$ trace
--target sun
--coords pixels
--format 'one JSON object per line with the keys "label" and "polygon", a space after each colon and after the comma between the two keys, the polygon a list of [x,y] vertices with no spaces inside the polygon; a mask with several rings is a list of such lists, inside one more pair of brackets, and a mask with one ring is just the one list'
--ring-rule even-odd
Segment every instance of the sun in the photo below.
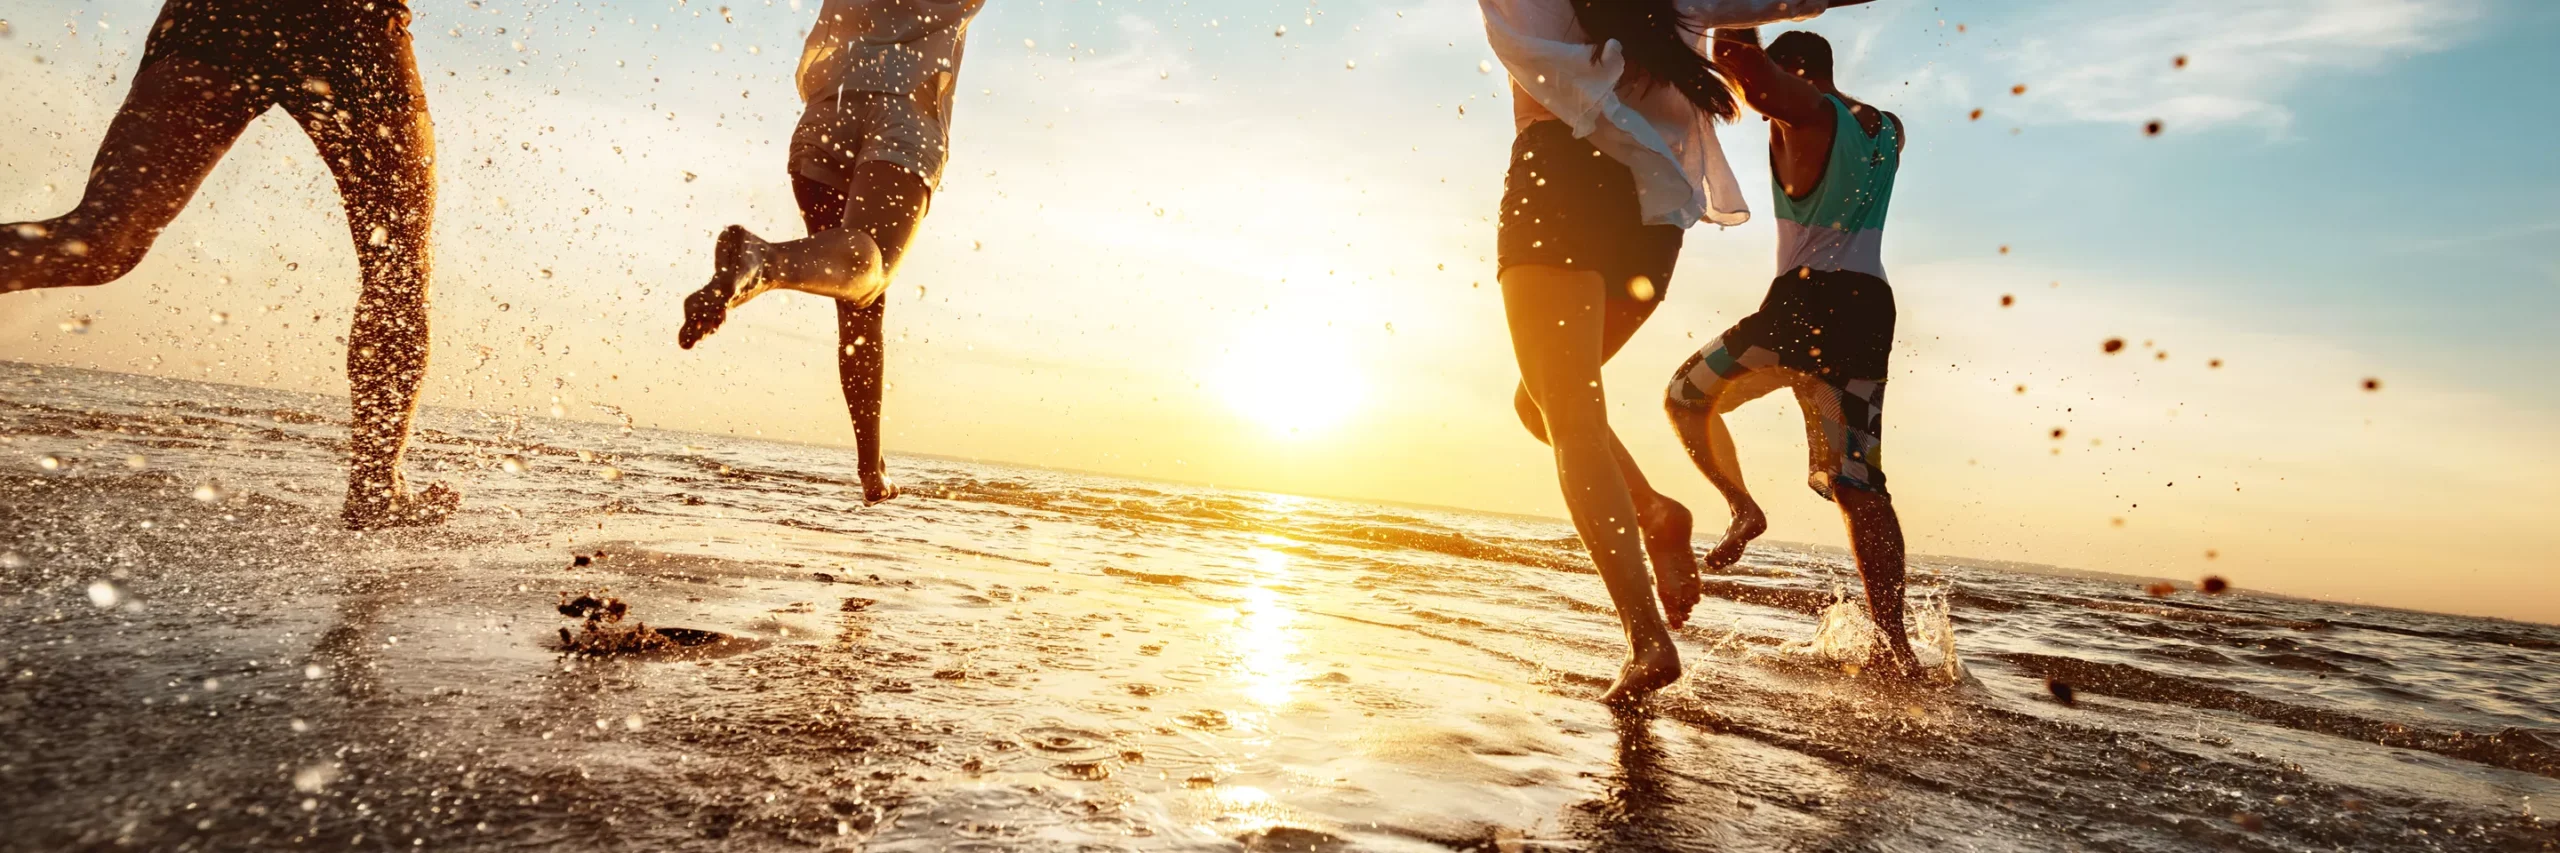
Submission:
{"label": "sun", "polygon": [[1233,410],[1279,435],[1296,438],[1320,434],[1340,424],[1357,410],[1367,391],[1365,372],[1353,357],[1349,341],[1325,324],[1269,325],[1250,331],[1231,345],[1218,383]]}

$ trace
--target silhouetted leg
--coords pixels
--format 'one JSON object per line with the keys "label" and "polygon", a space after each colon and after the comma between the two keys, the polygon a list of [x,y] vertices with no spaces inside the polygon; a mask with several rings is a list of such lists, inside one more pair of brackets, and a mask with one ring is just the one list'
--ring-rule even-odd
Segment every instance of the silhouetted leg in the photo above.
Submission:
{"label": "silhouetted leg", "polygon": [[1605,325],[1601,305],[1605,300],[1601,276],[1552,266],[1515,266],[1501,274],[1507,317],[1523,381],[1536,402],[1558,464],[1560,485],[1577,530],[1604,581],[1630,644],[1631,655],[1602,701],[1617,705],[1636,700],[1678,679],[1680,664],[1644,561],[1634,502],[1617,459],[1600,381]]}
{"label": "silhouetted leg", "polygon": [[[1732,519],[1723,537],[1704,559],[1705,570],[1720,571],[1740,561],[1749,543],[1766,531],[1766,516],[1750,494],[1743,478],[1737,452],[1724,416],[1742,404],[1785,385],[1777,370],[1761,369],[1743,373],[1729,380],[1675,378],[1672,394],[1666,400],[1666,410],[1676,432],[1696,467],[1727,501]],[[1690,382],[1696,388],[1701,380],[1707,385],[1705,400],[1681,400],[1681,383]],[[1683,368],[1683,378],[1695,374],[1701,357],[1693,357]],[[1721,343],[1710,343],[1710,350]]]}
{"label": "silhouetted leg", "polygon": [[122,277],[140,261],[160,233],[180,211],[247,125],[272,104],[224,71],[182,56],[158,58],[136,73],[126,99],[102,140],[81,202],[72,211],[53,219],[0,226],[0,293],[42,288],[96,286]]}
{"label": "silhouetted leg", "polygon": [[1916,677],[1920,668],[1907,636],[1904,609],[1905,551],[1901,528],[1890,498],[1851,485],[1837,484],[1832,494],[1844,517],[1863,584],[1871,618],[1884,634],[1896,666],[1906,675]]}
{"label": "silhouetted leg", "polygon": [[[904,170],[874,162],[856,169],[857,189],[864,201],[850,204],[841,191],[817,181],[795,176],[794,187],[806,224],[813,233],[844,227],[860,229],[874,239],[892,272],[912,238],[928,197],[921,179]],[[894,481],[886,476],[881,420],[885,357],[885,293],[867,305],[838,300],[839,370],[841,385],[856,434],[859,463],[867,505],[893,499],[899,493]]]}
{"label": "silhouetted leg", "polygon": [[380,42],[345,48],[366,53],[311,79],[286,104],[332,170],[347,211],[362,278],[347,354],[352,414],[349,485],[343,520],[356,529],[433,524],[443,521],[458,504],[459,495],[440,484],[416,495],[409,494],[402,467],[418,393],[429,357],[429,245],[433,206],[433,136],[424,96],[404,32]]}
{"label": "silhouetted leg", "polygon": [[[1636,462],[1612,431],[1609,445],[1638,509],[1638,516],[1657,589],[1668,622],[1674,630],[1683,626],[1700,597],[1699,565],[1692,543],[1693,519],[1686,507],[1653,489]],[[1607,302],[1604,317],[1603,364],[1614,357],[1651,316],[1660,300],[1611,300]],[[1524,383],[1516,386],[1514,404],[1523,426],[1542,442],[1548,441],[1542,415]]]}
{"label": "silhouetted leg", "polygon": [[[687,349],[725,323],[727,312],[775,288],[797,290],[865,307],[877,301],[886,291],[901,243],[894,249],[875,236],[882,228],[901,228],[909,236],[922,211],[925,188],[922,177],[886,162],[866,161],[855,169],[845,226],[818,230],[799,240],[770,242],[737,225],[724,229],[715,246],[715,272],[709,283],[686,298],[686,318],[679,332],[679,345]],[[903,227],[891,222],[904,215]]]}

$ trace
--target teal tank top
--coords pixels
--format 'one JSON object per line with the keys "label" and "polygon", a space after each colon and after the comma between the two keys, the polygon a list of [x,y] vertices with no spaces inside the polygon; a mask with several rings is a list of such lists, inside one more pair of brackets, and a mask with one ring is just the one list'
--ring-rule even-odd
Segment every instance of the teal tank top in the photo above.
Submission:
{"label": "teal tank top", "polygon": [[1778,268],[1781,272],[1805,266],[1818,271],[1851,271],[1885,279],[1881,258],[1883,232],[1900,156],[1900,126],[1890,115],[1882,118],[1878,132],[1869,137],[1843,100],[1825,94],[1835,113],[1836,129],[1823,175],[1811,193],[1801,199],[1789,197],[1772,164],[1772,181],[1779,227]]}

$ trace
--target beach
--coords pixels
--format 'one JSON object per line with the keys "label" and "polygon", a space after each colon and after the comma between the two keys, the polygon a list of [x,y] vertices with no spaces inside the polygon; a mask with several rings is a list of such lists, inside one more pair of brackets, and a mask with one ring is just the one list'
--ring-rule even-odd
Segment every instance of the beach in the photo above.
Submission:
{"label": "beach", "polygon": [[[939,458],[892,456],[907,496],[866,509],[849,450],[454,409],[422,409],[410,476],[463,489],[463,514],[442,528],[358,534],[338,529],[345,443],[343,399],[56,367],[0,367],[0,849],[351,849],[1383,850],[2560,850],[2560,627],[2251,595],[2147,594],[2142,580],[1914,558],[1912,631],[1937,681],[1901,686],[1858,671],[1860,636],[1835,607],[1857,580],[1842,553],[1768,542],[1707,584],[1709,597],[1678,637],[1688,674],[1639,713],[1619,716],[1595,702],[1625,647],[1599,581],[1564,522],[1231,490]],[[685,641],[633,656],[565,654],[563,596],[591,592],[628,605],[618,629],[679,628]]]}

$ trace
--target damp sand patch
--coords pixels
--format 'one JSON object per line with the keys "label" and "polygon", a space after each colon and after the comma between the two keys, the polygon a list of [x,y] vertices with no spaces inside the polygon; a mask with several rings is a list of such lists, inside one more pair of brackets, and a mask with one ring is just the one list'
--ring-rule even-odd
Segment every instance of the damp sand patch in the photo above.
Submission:
{"label": "damp sand patch", "polygon": [[584,594],[562,593],[557,610],[564,616],[581,620],[583,625],[575,631],[568,627],[559,628],[561,653],[590,658],[617,658],[650,661],[682,661],[727,657],[763,648],[767,642],[711,630],[676,626],[653,626],[637,620],[627,620],[630,604],[601,590]]}

